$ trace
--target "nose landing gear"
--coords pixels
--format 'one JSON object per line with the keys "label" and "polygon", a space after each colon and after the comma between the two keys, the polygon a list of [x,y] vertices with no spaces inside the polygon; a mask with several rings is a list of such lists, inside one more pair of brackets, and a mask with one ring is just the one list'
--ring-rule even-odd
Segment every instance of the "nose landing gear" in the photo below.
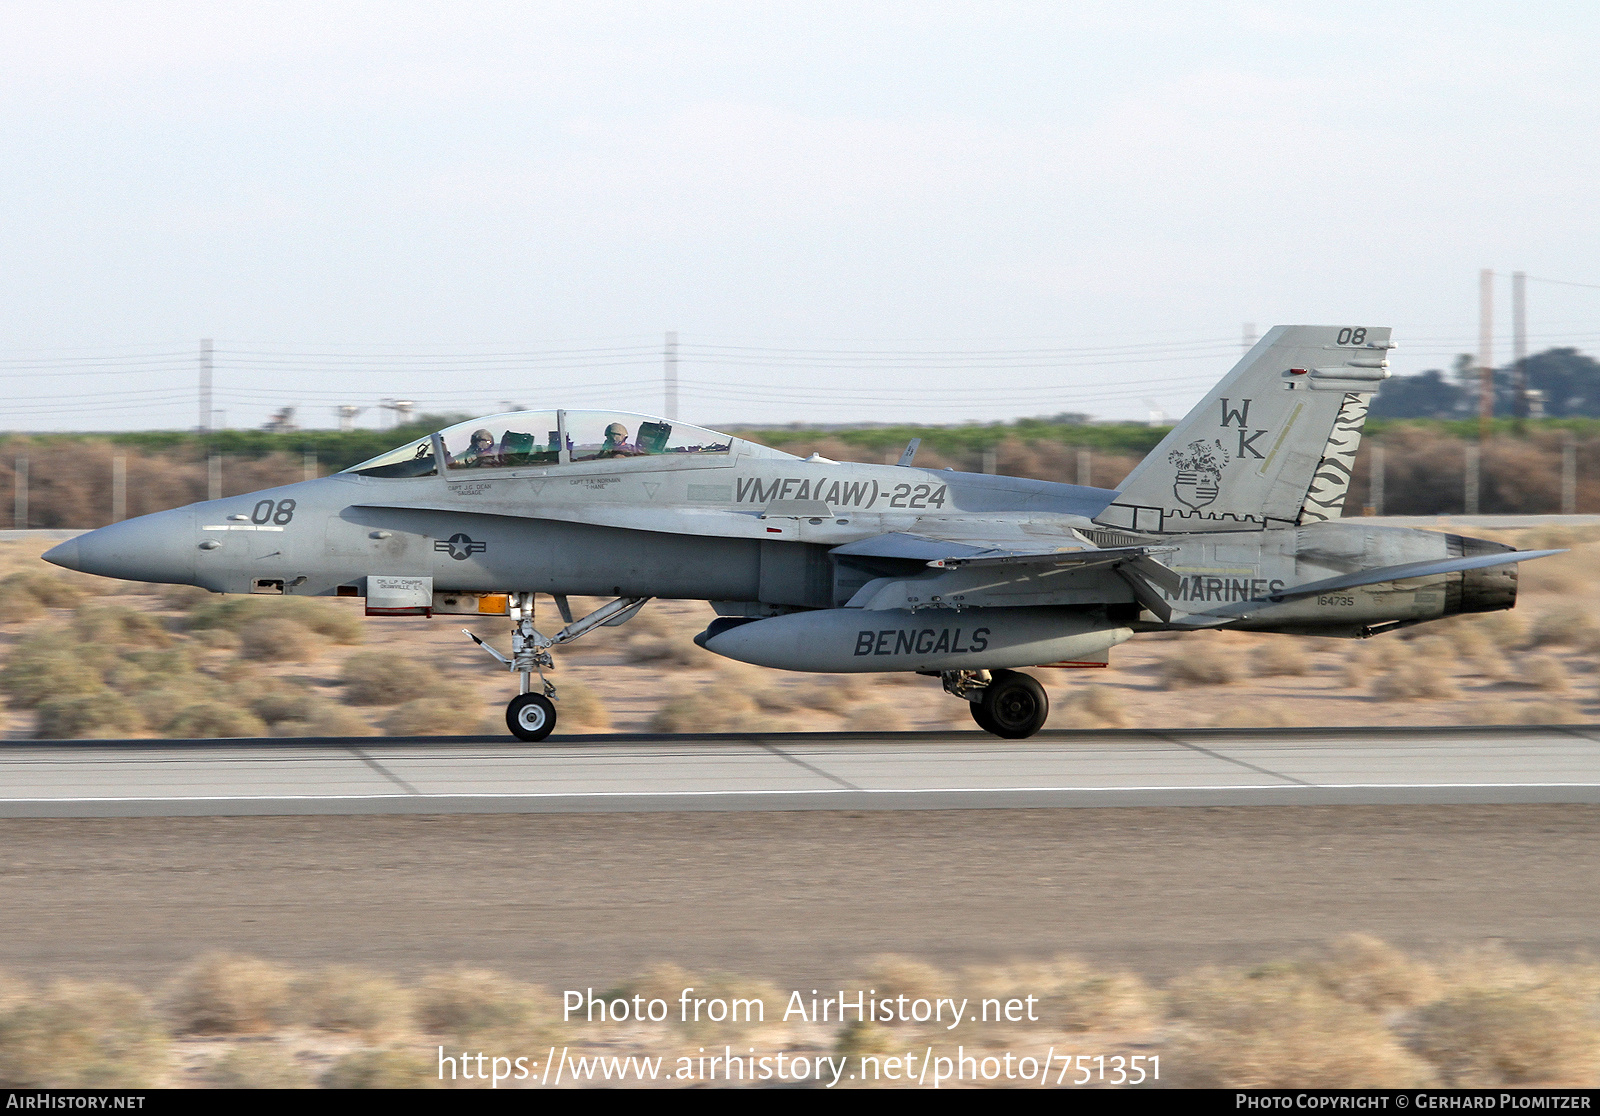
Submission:
{"label": "nose landing gear", "polygon": [[[544,677],[544,670],[555,667],[549,649],[577,638],[599,626],[613,626],[626,622],[651,598],[645,597],[620,598],[567,625],[552,637],[544,637],[534,626],[534,593],[510,593],[509,615],[513,623],[511,657],[507,658],[475,634],[465,629],[464,633],[493,657],[520,675],[520,694],[507,705],[506,719],[509,730],[521,740],[536,742],[549,736],[557,722],[557,688]],[[539,673],[541,692],[533,693],[532,674]],[[565,598],[557,598],[562,612],[566,613]]]}

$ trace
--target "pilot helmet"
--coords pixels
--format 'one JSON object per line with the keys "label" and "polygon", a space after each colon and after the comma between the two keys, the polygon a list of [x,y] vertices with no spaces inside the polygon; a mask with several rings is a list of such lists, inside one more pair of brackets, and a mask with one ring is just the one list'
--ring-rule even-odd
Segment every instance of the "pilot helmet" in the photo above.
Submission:
{"label": "pilot helmet", "polygon": [[481,441],[492,445],[495,439],[493,433],[487,429],[481,428],[474,431],[471,437],[472,443],[476,444]]}
{"label": "pilot helmet", "polygon": [[607,440],[625,440],[628,432],[626,426],[617,422],[613,422],[606,427],[605,434]]}

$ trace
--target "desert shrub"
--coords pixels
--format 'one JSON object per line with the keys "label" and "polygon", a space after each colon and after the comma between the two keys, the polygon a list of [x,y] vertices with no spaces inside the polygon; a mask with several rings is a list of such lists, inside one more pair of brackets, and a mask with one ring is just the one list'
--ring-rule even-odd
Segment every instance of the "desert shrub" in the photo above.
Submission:
{"label": "desert shrub", "polygon": [[1600,1068],[1600,1029],[1593,1015],[1593,1002],[1557,987],[1503,989],[1470,988],[1454,993],[1420,1010],[1413,1023],[1413,1048],[1435,1066],[1446,1086],[1465,1088],[1542,1085],[1590,1086]]}
{"label": "desert shrub", "polygon": [[1292,707],[1283,703],[1258,701],[1247,704],[1234,705],[1216,715],[1211,722],[1211,727],[1228,728],[1266,728],[1303,726],[1309,723],[1305,715]]}
{"label": "desert shrub", "polygon": [[43,607],[68,609],[77,607],[89,594],[82,588],[58,576],[39,570],[23,570],[0,579],[0,599],[27,596]]}
{"label": "desert shrub", "polygon": [[0,582],[0,623],[15,623],[33,619],[45,613],[45,606],[36,596],[25,587],[12,584],[13,578],[8,578]]}
{"label": "desert shrub", "polygon": [[610,716],[598,693],[591,687],[570,676],[563,679],[558,686],[558,724],[563,730],[582,729],[592,732],[607,732],[612,726]]}
{"label": "desert shrub", "polygon": [[152,588],[163,605],[169,608],[186,611],[192,609],[214,595],[208,590],[197,586],[187,585],[163,585]]}
{"label": "desert shrub", "polygon": [[1521,723],[1541,725],[1546,724],[1572,724],[1585,723],[1587,719],[1580,711],[1569,703],[1557,701],[1532,701],[1522,707],[1521,715],[1519,719]]}
{"label": "desert shrub", "polygon": [[361,642],[364,633],[361,618],[347,609],[303,597],[253,596],[226,596],[221,599],[197,605],[188,616],[187,625],[194,630],[222,628],[238,632],[255,620],[269,618],[293,620],[339,644],[355,644]]}
{"label": "desert shrub", "polygon": [[241,643],[239,635],[232,630],[221,628],[199,630],[194,633],[195,642],[210,650],[237,650]]}
{"label": "desert shrub", "polygon": [[1473,617],[1472,623],[1502,650],[1515,650],[1526,646],[1529,638],[1529,626],[1523,615],[1514,611],[1506,610]]}
{"label": "desert shrub", "polygon": [[641,633],[628,640],[622,648],[622,661],[633,664],[653,664],[663,666],[705,664],[705,653],[694,643]]}
{"label": "desert shrub", "polygon": [[463,1044],[485,1034],[525,1034],[539,1027],[553,1024],[557,1018],[557,1007],[553,997],[543,989],[511,980],[500,974],[481,970],[459,969],[431,974],[423,979],[416,990],[414,1011],[417,1025],[430,1034],[451,1036]]}
{"label": "desert shrub", "polygon": [[141,735],[147,727],[142,713],[135,703],[113,690],[104,689],[90,693],[52,698],[38,705],[37,735],[44,739],[118,739]]}
{"label": "desert shrub", "polygon": [[[722,973],[690,973],[673,964],[656,965],[597,996],[608,1003],[617,998],[642,997],[645,1002],[659,998],[670,1004],[667,1020],[680,1024],[706,1042],[714,1036],[746,1032],[752,1024],[759,1026],[763,1015],[768,1022],[778,1017],[777,1007],[784,1002],[783,994],[769,984],[738,975]],[[675,1009],[685,988],[693,988],[692,999],[722,999],[730,1005],[729,1017],[720,1021],[710,1019],[702,1013],[697,1020],[692,1005],[687,1020]],[[750,1009],[747,1019],[745,1007],[734,1007],[734,1000],[761,1001],[763,1007]]]}
{"label": "desert shrub", "polygon": [[13,707],[28,709],[55,698],[95,693],[103,688],[101,669],[110,656],[103,648],[80,647],[70,631],[50,630],[34,634],[13,649],[0,670],[0,687]]}
{"label": "desert shrub", "polygon": [[850,1023],[840,1031],[834,1049],[835,1056],[842,1056],[848,1059],[853,1059],[863,1055],[892,1055],[902,1044],[892,1028],[880,1023],[858,1020]]}
{"label": "desert shrub", "polygon": [[166,648],[172,641],[172,637],[156,617],[122,606],[106,604],[80,609],[73,618],[73,629],[81,639],[114,644],[122,648],[137,647]]}
{"label": "desert shrub", "polygon": [[1049,961],[980,968],[968,971],[966,984],[983,997],[1019,997],[1031,994],[1038,996],[1037,1015],[1043,1025],[1072,1032],[1144,1030],[1155,1025],[1160,1016],[1159,998],[1139,976],[1124,972],[1102,972],[1071,956],[1059,956]]}
{"label": "desert shrub", "polygon": [[1442,669],[1454,668],[1458,661],[1458,647],[1456,641],[1445,635],[1422,635],[1409,642],[1409,650],[1412,656],[1430,663]]}
{"label": "desert shrub", "polygon": [[947,973],[930,964],[907,956],[895,954],[881,954],[868,959],[863,976],[867,987],[876,989],[877,998],[905,996],[911,1000],[922,998],[931,1000],[948,994],[955,983]]}
{"label": "desert shrub", "polygon": [[1073,690],[1065,700],[1057,703],[1054,719],[1061,727],[1082,728],[1115,728],[1126,727],[1128,720],[1125,704],[1113,688],[1101,685],[1089,685]]}
{"label": "desert shrub", "polygon": [[1521,680],[1524,684],[1548,693],[1565,693],[1569,688],[1569,678],[1566,669],[1558,659],[1544,655],[1532,655],[1522,661],[1520,674]]}
{"label": "desert shrub", "polygon": [[485,721],[475,702],[476,693],[458,695],[454,698],[429,697],[416,699],[395,707],[380,723],[380,727],[387,736],[477,735],[486,731]]}
{"label": "desert shrub", "polygon": [[340,681],[343,687],[343,700],[353,705],[391,705],[402,701],[438,696],[443,685],[436,669],[408,658],[390,653],[368,652],[352,654],[346,659],[341,670]]}
{"label": "desert shrub", "polygon": [[653,731],[671,733],[762,731],[754,726],[768,723],[759,712],[753,699],[747,694],[719,687],[701,687],[669,699],[651,718],[650,726]]}
{"label": "desert shrub", "polygon": [[266,725],[248,709],[235,704],[212,700],[205,700],[186,706],[162,727],[165,736],[172,738],[223,738],[254,737],[266,735]]}
{"label": "desert shrub", "polygon": [[14,1005],[0,1013],[0,1086],[32,1088],[137,1088],[158,1084],[164,1069],[168,1038],[143,994],[119,984],[61,981],[52,986],[42,997]]}
{"label": "desert shrub", "polygon": [[1397,664],[1375,678],[1372,684],[1372,694],[1384,701],[1422,699],[1440,699],[1457,697],[1460,693],[1455,684],[1441,668],[1425,660]]}
{"label": "desert shrub", "polygon": [[1464,714],[1467,723],[1483,725],[1502,725],[1522,723],[1524,705],[1506,701],[1475,701],[1470,704]]}
{"label": "desert shrub", "polygon": [[288,1052],[275,1045],[251,1044],[234,1044],[205,1070],[204,1079],[209,1087],[224,1089],[302,1089],[311,1087],[312,1079],[305,1067]]}
{"label": "desert shrub", "polygon": [[1294,638],[1286,638],[1263,642],[1252,650],[1249,660],[1251,673],[1257,677],[1304,676],[1311,673],[1313,663],[1307,648]]}
{"label": "desert shrub", "polygon": [[304,707],[297,716],[284,718],[272,724],[271,734],[278,737],[357,737],[374,735],[377,730],[363,717],[353,710],[318,697]]}
{"label": "desert shrub", "polygon": [[201,957],[177,975],[164,997],[164,1009],[178,1034],[247,1034],[268,1032],[288,1020],[292,1003],[293,973],[259,958],[215,952]]}
{"label": "desert shrub", "polygon": [[1168,991],[1169,1013],[1177,1023],[1171,1045],[1173,1084],[1190,1087],[1231,1088],[1307,1087],[1408,1087],[1432,1084],[1431,1067],[1407,1050],[1377,1015],[1339,997],[1288,965],[1248,974],[1204,970],[1175,982]]}
{"label": "desert shrub", "polygon": [[316,658],[320,651],[317,640],[311,630],[295,620],[277,617],[263,617],[243,625],[238,632],[241,656],[247,659],[270,662],[309,662]]}
{"label": "desert shrub", "polygon": [[1177,651],[1163,659],[1159,666],[1159,678],[1164,689],[1177,689],[1198,686],[1227,684],[1239,680],[1239,668],[1232,657],[1217,654],[1210,648],[1196,648],[1193,652]]}
{"label": "desert shrub", "polygon": [[904,731],[908,726],[908,721],[903,711],[897,706],[882,702],[873,702],[851,707],[845,718],[847,728],[857,731]]}
{"label": "desert shrub", "polygon": [[869,699],[874,687],[872,680],[862,675],[852,674],[819,676],[799,687],[796,696],[805,707],[846,716],[854,706]]}
{"label": "desert shrub", "polygon": [[322,1031],[359,1033],[371,1039],[391,1038],[406,1033],[411,1025],[412,993],[390,977],[359,968],[334,966],[298,982],[294,990],[294,1012],[301,1022]]}
{"label": "desert shrub", "polygon": [[1591,615],[1585,610],[1573,608],[1543,613],[1534,622],[1528,641],[1531,646],[1569,645],[1576,646],[1586,646],[1592,643],[1600,633]]}
{"label": "desert shrub", "polygon": [[1351,934],[1337,940],[1305,960],[1302,968],[1324,988],[1340,999],[1375,1012],[1409,1008],[1433,999],[1438,993],[1440,981],[1433,967],[1413,959],[1391,945],[1369,935]]}
{"label": "desert shrub", "polygon": [[323,1089],[413,1089],[442,1087],[433,1058],[402,1049],[355,1051],[340,1058],[318,1080]]}

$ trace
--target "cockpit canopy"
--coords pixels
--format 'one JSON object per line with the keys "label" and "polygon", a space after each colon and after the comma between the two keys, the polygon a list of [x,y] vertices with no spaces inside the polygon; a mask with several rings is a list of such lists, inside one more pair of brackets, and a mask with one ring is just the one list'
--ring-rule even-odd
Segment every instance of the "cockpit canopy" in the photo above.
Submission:
{"label": "cockpit canopy", "polygon": [[449,473],[468,470],[544,467],[579,462],[665,455],[729,454],[733,441],[730,436],[683,423],[627,412],[605,411],[553,410],[511,412],[461,422],[420,441],[402,446],[344,470],[371,477],[417,477],[437,474],[433,438],[438,437]]}

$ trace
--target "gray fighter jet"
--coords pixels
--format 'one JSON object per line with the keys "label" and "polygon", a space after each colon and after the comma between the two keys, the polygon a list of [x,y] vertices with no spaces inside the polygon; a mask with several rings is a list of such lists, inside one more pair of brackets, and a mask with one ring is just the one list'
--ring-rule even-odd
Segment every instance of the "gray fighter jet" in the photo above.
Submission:
{"label": "gray fighter jet", "polygon": [[[571,410],[519,411],[464,422],[328,477],[139,517],[78,536],[44,555],[56,565],[111,577],[202,586],[214,592],[364,597],[368,615],[503,614],[511,625],[511,655],[477,641],[522,681],[506,712],[510,731],[526,741],[545,738],[557,724],[551,650],[601,625],[623,624],[653,597],[707,600],[718,615],[695,642],[715,654],[781,670],[825,672],[912,672],[937,677],[989,733],[1019,739],[1040,730],[1049,712],[1044,688],[1020,667],[1103,667],[1111,648],[1140,631],[1226,629],[1360,638],[1459,613],[1509,609],[1516,599],[1516,563],[1548,554],[1455,535],[1339,520],[1370,396],[1387,373],[1388,328],[1281,326],[1270,331],[1115,490],[915,467],[913,444],[893,467],[791,455],[686,423],[632,414]],[[549,637],[535,627],[535,594],[551,595],[564,625]],[[598,610],[574,620],[569,596],[614,597]]]}

